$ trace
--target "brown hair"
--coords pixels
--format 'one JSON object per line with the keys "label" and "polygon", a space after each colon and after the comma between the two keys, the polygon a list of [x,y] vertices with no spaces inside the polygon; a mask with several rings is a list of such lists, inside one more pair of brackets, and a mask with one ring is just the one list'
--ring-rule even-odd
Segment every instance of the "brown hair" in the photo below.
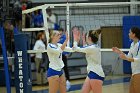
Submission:
{"label": "brown hair", "polygon": [[96,29],[98,30],[90,30],[88,34],[88,37],[91,37],[91,39],[93,43],[97,43],[97,42],[99,38],[99,34],[101,33],[101,29]]}
{"label": "brown hair", "polygon": [[46,12],[51,12],[51,8],[49,6],[46,10]]}
{"label": "brown hair", "polygon": [[130,29],[132,33],[134,33],[136,37],[140,40],[140,29],[137,27],[133,27]]}
{"label": "brown hair", "polygon": [[43,32],[39,32],[37,35],[37,40],[39,40],[42,36],[44,33]]}

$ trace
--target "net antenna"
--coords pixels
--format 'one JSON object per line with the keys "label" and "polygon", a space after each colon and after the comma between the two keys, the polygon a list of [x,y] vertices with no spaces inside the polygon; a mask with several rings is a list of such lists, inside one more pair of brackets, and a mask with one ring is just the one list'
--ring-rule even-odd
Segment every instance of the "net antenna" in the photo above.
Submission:
{"label": "net antenna", "polygon": [[[67,29],[68,37],[70,37],[70,11],[69,7],[68,0],[67,0],[67,4],[66,8],[67,8],[66,13],[66,17],[67,21],[66,19],[67,28],[66,26]],[[67,43],[68,48],[70,45],[70,38]]]}

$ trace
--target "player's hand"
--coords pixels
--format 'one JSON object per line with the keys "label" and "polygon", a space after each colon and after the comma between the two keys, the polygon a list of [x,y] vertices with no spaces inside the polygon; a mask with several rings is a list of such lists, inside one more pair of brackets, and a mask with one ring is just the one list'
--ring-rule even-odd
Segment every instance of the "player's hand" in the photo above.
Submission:
{"label": "player's hand", "polygon": [[116,47],[112,47],[113,52],[120,54],[124,54],[123,53],[120,49]]}
{"label": "player's hand", "polygon": [[74,40],[74,41],[79,42],[80,38],[80,31],[79,31],[75,29],[73,31],[72,29]]}
{"label": "player's hand", "polygon": [[124,60],[127,60],[127,58],[125,54],[120,54],[119,57]]}
{"label": "player's hand", "polygon": [[66,37],[66,40],[64,41],[68,42],[69,39],[68,32],[65,33]]}
{"label": "player's hand", "polygon": [[82,35],[83,46],[84,45],[86,44],[86,37],[84,32]]}
{"label": "player's hand", "polygon": [[80,31],[76,32],[78,33],[77,40],[78,43],[80,40]]}

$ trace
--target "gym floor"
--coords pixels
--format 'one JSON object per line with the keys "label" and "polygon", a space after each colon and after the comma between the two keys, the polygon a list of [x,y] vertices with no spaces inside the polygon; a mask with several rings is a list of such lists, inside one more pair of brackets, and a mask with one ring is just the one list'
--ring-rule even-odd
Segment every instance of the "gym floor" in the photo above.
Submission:
{"label": "gym floor", "polygon": [[[129,89],[129,87],[130,75],[126,75],[122,76],[107,76],[104,82],[103,87],[103,92],[101,93],[128,93]],[[73,80],[69,81],[71,82],[71,87],[69,91],[66,93],[80,93],[81,88],[84,81],[84,79],[80,79],[78,80]],[[33,86],[32,88],[33,92],[31,93],[48,93],[48,85],[44,86]],[[0,87],[0,90],[4,92],[2,93],[6,93],[6,88],[4,87]],[[15,89],[16,88],[12,87],[12,93],[15,93]]]}

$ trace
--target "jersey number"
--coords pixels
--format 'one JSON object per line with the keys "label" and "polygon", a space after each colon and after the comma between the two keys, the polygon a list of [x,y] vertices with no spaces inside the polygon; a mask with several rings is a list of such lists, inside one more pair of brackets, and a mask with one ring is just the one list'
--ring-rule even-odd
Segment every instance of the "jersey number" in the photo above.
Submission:
{"label": "jersey number", "polygon": [[61,54],[60,52],[59,58],[61,58]]}

